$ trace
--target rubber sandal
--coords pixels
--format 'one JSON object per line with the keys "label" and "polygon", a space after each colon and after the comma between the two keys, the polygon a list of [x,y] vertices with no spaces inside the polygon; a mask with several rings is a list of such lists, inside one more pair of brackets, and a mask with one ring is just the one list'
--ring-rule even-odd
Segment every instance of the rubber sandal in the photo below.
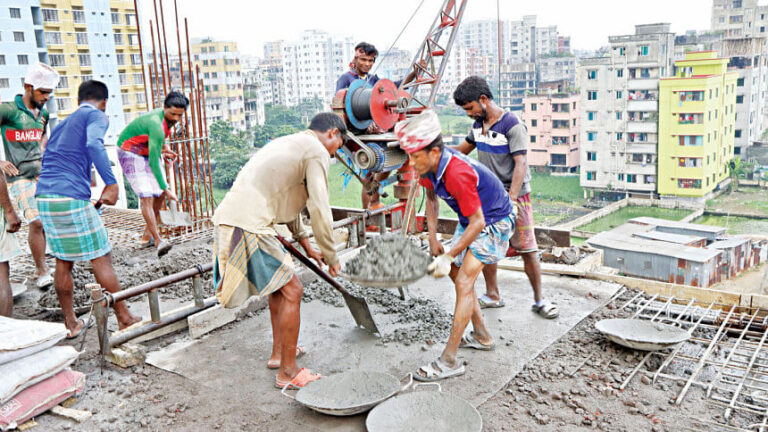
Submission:
{"label": "rubber sandal", "polygon": [[282,381],[276,378],[275,381],[275,387],[281,389],[286,387],[299,389],[304,387],[311,382],[316,381],[322,378],[321,374],[312,373],[311,370],[305,368],[301,368],[299,372],[292,380],[288,381]]}
{"label": "rubber sandal", "polygon": [[47,273],[38,277],[37,276],[36,284],[37,288],[41,289],[44,288],[51,286],[53,284],[54,280],[50,273]]}
{"label": "rubber sandal", "polygon": [[[458,368],[451,368],[446,365],[438,358],[438,359],[424,366],[420,367],[417,371],[413,373],[413,378],[418,381],[425,382],[433,382],[462,375],[465,373],[465,367],[462,363]],[[423,372],[425,376],[424,376],[419,372]]]}
{"label": "rubber sandal", "polygon": [[90,316],[88,322],[86,323],[82,318],[78,318],[77,321],[83,323],[83,325],[79,331],[76,334],[72,335],[70,330],[67,330],[67,334],[66,339],[70,340],[75,339],[80,336],[80,335],[84,329],[92,327],[95,323],[95,320],[93,316]]}
{"label": "rubber sandal", "polygon": [[[303,356],[306,352],[305,348],[297,345],[296,350],[296,359],[297,359]],[[281,364],[280,365],[280,361],[270,363],[268,360],[267,364],[267,368],[270,369],[279,369]]]}
{"label": "rubber sandal", "polygon": [[478,298],[478,301],[481,309],[490,308],[501,308],[505,306],[505,303],[503,299],[495,300],[491,299],[487,294],[483,294],[482,296]]}
{"label": "rubber sandal", "polygon": [[559,310],[556,304],[546,301],[540,307],[535,304],[532,305],[532,310],[539,315],[547,319],[553,319],[559,316]]}
{"label": "rubber sandal", "polygon": [[489,345],[481,344],[474,336],[474,332],[470,332],[469,334],[463,336],[460,341],[459,348],[463,348],[474,349],[484,351],[492,351],[495,347],[495,342],[493,342]]}
{"label": "rubber sandal", "polygon": [[162,240],[158,246],[157,249],[157,253],[158,257],[161,257],[165,255],[171,250],[172,246],[167,240]]}
{"label": "rubber sandal", "polygon": [[154,239],[153,238],[149,238],[151,239],[145,242],[143,240],[140,244],[140,248],[144,249],[145,248],[155,247]]}

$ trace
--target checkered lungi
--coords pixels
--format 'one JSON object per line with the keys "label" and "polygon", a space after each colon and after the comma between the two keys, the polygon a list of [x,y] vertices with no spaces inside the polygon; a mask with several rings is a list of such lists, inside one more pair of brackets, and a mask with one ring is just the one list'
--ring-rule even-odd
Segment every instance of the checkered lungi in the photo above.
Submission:
{"label": "checkered lungi", "polygon": [[529,193],[517,198],[514,203],[517,208],[517,216],[515,221],[515,225],[510,243],[511,248],[519,254],[523,253],[538,252],[538,246],[535,234],[535,228],[532,207]]}
{"label": "checkered lungi", "polygon": [[[460,267],[468,250],[480,261],[484,264],[493,264],[505,258],[509,243],[515,224],[514,220],[509,216],[505,218],[485,227],[478,235],[468,248],[461,252],[453,261],[456,266]],[[458,223],[453,236],[451,247],[456,243],[464,232],[466,228]]]}
{"label": "checkered lungi", "polygon": [[37,203],[47,242],[54,256],[64,261],[88,261],[108,254],[111,250],[107,232],[97,211],[91,202],[86,200],[79,200],[57,195],[42,195],[37,197]]}
{"label": "checkered lungi", "polygon": [[266,234],[255,234],[237,227],[225,225],[216,225],[214,233],[213,257],[214,261],[214,284],[217,288],[216,295],[221,305],[227,308],[233,308],[241,305],[251,296],[264,297],[280,289],[290,281],[294,274],[294,264],[290,256],[275,236]]}
{"label": "checkered lungi", "polygon": [[22,178],[8,184],[8,191],[15,210],[20,217],[28,223],[38,219],[39,217],[35,196],[37,181],[28,179]]}
{"label": "checkered lungi", "polygon": [[118,149],[118,159],[126,178],[134,191],[139,198],[145,198],[158,197],[163,193],[150,167],[148,157],[125,151]]}

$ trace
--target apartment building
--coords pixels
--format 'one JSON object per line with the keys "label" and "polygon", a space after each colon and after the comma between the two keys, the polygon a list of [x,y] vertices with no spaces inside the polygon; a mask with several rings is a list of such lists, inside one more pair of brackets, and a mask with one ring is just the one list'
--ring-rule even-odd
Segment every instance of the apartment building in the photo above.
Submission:
{"label": "apartment building", "polygon": [[283,91],[286,105],[295,106],[307,99],[319,98],[329,103],[335,93],[335,85],[338,77],[349,70],[349,65],[353,58],[353,50],[356,43],[351,37],[333,36],[325,32],[317,30],[303,31],[297,41],[283,41],[282,49]]}
{"label": "apartment building", "polygon": [[579,124],[580,120],[579,111],[580,98],[578,94],[560,93],[530,95],[523,98],[522,120],[528,127],[528,144],[527,161],[529,166],[553,172],[576,172],[579,166]]}
{"label": "apartment building", "polygon": [[768,35],[768,6],[764,5],[758,5],[758,0],[712,0],[711,29],[715,31],[722,31],[725,38],[741,38],[757,36],[764,36]]}
{"label": "apartment building", "polygon": [[252,129],[259,126],[263,126],[265,122],[265,105],[261,88],[263,81],[260,68],[256,67],[248,70],[244,70],[242,74],[243,78],[243,91],[246,127]]}
{"label": "apartment building", "polygon": [[576,87],[577,63],[576,57],[555,55],[556,56],[543,56],[539,58],[537,62],[538,68],[538,80],[539,84],[544,83],[548,83],[566,80],[572,87]]}
{"label": "apartment building", "polygon": [[523,110],[523,98],[528,94],[536,93],[537,85],[537,70],[536,63],[513,63],[501,65],[500,78],[500,88],[498,102],[501,107],[510,111],[519,112]]}
{"label": "apartment building", "polygon": [[492,85],[497,82],[497,78],[495,56],[484,54],[477,49],[458,46],[454,47],[449,57],[445,60],[447,64],[438,90],[438,94],[449,98],[449,103],[453,103],[452,96],[453,92],[460,82],[470,76],[481,76],[488,80]]}
{"label": "apartment building", "polygon": [[206,116],[209,123],[220,120],[228,122],[237,130],[246,130],[246,121],[243,90],[243,79],[237,43],[230,41],[216,41],[210,38],[193,40],[191,46],[194,62],[199,65],[204,84],[206,111]]}
{"label": "apartment building", "polygon": [[588,196],[603,193],[638,194],[645,197],[657,191],[658,97],[659,79],[673,74],[674,34],[670,32],[669,23],[635,25],[635,34],[609,37],[610,54],[605,57],[582,59],[579,69],[580,98],[581,102],[580,183]]}
{"label": "apartment building", "polygon": [[734,127],[736,123],[737,71],[728,71],[729,58],[718,58],[716,51],[689,52],[685,59],[675,62],[675,76],[660,79],[658,170],[658,193],[662,196],[669,195],[704,199],[728,178],[729,170],[728,166],[734,155]]}

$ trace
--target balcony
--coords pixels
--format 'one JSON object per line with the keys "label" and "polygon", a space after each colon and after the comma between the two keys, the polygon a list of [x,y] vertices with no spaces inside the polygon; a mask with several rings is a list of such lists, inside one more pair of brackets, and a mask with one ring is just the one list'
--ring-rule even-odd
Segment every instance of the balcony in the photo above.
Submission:
{"label": "balcony", "polygon": [[638,79],[630,79],[627,85],[628,90],[632,91],[635,90],[654,90],[658,89],[658,79],[649,79],[642,78]]}
{"label": "balcony", "polygon": [[650,121],[628,121],[627,124],[626,131],[629,133],[657,133],[657,123]]}
{"label": "balcony", "polygon": [[655,100],[638,100],[632,99],[627,102],[627,111],[658,111],[658,102]]}

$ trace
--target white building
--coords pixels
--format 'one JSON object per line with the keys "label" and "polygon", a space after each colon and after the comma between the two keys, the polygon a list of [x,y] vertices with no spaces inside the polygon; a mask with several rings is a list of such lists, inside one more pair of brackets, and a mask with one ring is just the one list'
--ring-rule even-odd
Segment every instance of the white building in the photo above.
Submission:
{"label": "white building", "polygon": [[335,85],[338,77],[349,70],[349,64],[353,57],[354,42],[351,37],[345,37],[333,36],[325,32],[317,30],[309,30],[302,32],[298,40],[282,42],[283,91],[286,105],[291,106],[297,105],[303,100],[317,97],[325,102],[330,101],[335,93]]}
{"label": "white building", "polygon": [[576,87],[576,76],[577,70],[576,57],[568,56],[569,57],[552,56],[550,57],[540,57],[537,63],[538,67],[538,79],[539,83],[545,83],[559,81],[567,81],[571,86]]}
{"label": "white building", "polygon": [[537,87],[536,83],[537,75],[536,63],[512,63],[501,65],[501,73],[500,88],[498,102],[502,108],[518,113],[522,112],[523,106],[523,98],[528,94],[535,94]]}
{"label": "white building", "polygon": [[635,25],[635,34],[609,37],[611,51],[609,56],[596,58],[582,59],[579,68],[579,81],[581,97],[581,115],[580,183],[586,194],[594,196],[595,192],[638,193],[645,196],[656,192],[658,129],[658,114],[659,78],[673,75],[674,38],[667,24]]}
{"label": "white building", "polygon": [[725,38],[741,38],[757,36],[764,36],[768,35],[768,5],[758,5],[758,0],[712,0],[711,29],[715,31],[722,31]]}

